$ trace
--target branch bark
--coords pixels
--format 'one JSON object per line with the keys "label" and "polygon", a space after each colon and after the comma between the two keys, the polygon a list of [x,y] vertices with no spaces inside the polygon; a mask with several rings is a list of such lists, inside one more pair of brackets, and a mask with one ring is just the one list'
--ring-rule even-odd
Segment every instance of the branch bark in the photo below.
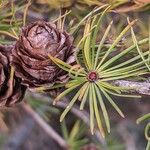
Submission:
{"label": "branch bark", "polygon": [[32,117],[45,132],[55,141],[59,144],[62,148],[67,149],[68,146],[64,139],[47,123],[40,117],[42,116],[40,116],[27,104],[23,103],[22,106],[23,109],[31,116],[32,116]]}
{"label": "branch bark", "polygon": [[118,86],[132,88],[132,90],[129,90],[129,93],[135,93],[142,96],[142,95],[145,96],[150,96],[150,82],[149,81],[143,82],[138,82],[123,80],[115,80],[117,81],[113,81],[112,84]]}

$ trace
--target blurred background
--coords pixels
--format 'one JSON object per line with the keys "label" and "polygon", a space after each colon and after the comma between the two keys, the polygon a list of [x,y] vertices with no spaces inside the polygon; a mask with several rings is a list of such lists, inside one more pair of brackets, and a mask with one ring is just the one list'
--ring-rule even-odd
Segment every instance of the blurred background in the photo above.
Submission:
{"label": "blurred background", "polygon": [[[135,99],[131,101],[129,99],[121,98],[115,98],[116,102],[123,111],[126,117],[125,119],[121,118],[108,103],[107,106],[110,117],[111,127],[111,133],[106,135],[105,141],[101,136],[98,130],[96,130],[94,135],[91,135],[89,128],[89,117],[88,108],[83,111],[79,111],[79,107],[77,103],[62,123],[59,122],[59,118],[61,113],[67,105],[71,94],[55,106],[52,105],[53,100],[53,96],[36,93],[32,93],[28,90],[23,102],[11,108],[1,108],[0,113],[0,150],[61,150],[65,149],[72,150],[144,150],[146,146],[147,142],[144,135],[144,129],[147,123],[147,121],[139,125],[136,124],[136,120],[143,115],[149,112],[150,108],[150,97],[143,96],[140,100]],[[111,11],[107,16],[101,27],[101,32],[103,33],[105,28],[111,20],[114,20],[114,24],[108,40],[110,44],[126,24],[126,17],[129,16],[133,19],[138,19],[138,21],[135,28],[137,39],[142,39],[148,36],[148,21],[150,17],[150,2],[146,0],[74,0],[7,0],[0,0],[0,44],[12,44],[16,41],[13,37],[14,33],[19,34],[20,30],[23,25],[23,18],[26,17],[26,24],[30,23],[37,20],[54,21],[62,14],[68,10],[69,13],[66,18],[65,29],[69,31],[70,27],[74,26],[96,7],[100,7],[106,4],[111,4]],[[127,40],[123,40],[120,47],[125,47],[131,44],[130,36]],[[78,34],[75,38],[75,42],[82,36]]]}

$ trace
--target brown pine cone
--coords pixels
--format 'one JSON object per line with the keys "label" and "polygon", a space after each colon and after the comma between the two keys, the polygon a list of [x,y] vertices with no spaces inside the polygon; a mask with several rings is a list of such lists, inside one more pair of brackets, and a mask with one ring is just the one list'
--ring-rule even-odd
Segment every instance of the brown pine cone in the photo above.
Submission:
{"label": "brown pine cone", "polygon": [[63,71],[49,59],[48,55],[50,54],[51,56],[56,57],[68,63],[69,64],[73,63],[75,61],[74,52],[73,41],[73,37],[64,31],[59,30],[54,24],[48,23],[44,21],[38,21],[28,26],[23,28],[20,36],[15,46],[13,54],[12,65],[14,66],[16,73],[16,75],[22,79],[23,84],[27,85],[31,89],[37,87],[43,86],[49,84],[59,83],[63,83],[67,81],[68,77],[67,73]]}
{"label": "brown pine cone", "polygon": [[14,74],[13,68],[10,67],[9,55],[10,56],[11,56],[12,48],[12,46],[4,46],[0,45],[0,106],[9,106],[21,101],[23,99],[26,89],[26,87],[20,84],[20,79],[17,78]]}

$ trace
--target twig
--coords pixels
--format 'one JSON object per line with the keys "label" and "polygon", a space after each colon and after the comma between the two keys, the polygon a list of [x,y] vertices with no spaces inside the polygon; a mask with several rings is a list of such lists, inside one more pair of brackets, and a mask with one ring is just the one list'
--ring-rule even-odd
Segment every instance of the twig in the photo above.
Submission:
{"label": "twig", "polygon": [[[84,110],[85,111],[80,111],[79,107],[76,105],[75,104],[71,110],[72,113],[80,119],[86,124],[87,124],[88,128],[90,125],[89,117],[89,113],[88,113]],[[37,93],[29,93],[29,97],[30,95],[31,94],[31,96],[38,100],[41,100],[50,105],[50,103],[51,105],[53,101],[50,99],[50,97],[43,95]],[[106,150],[107,150],[107,145],[105,141],[100,134],[98,130],[95,130],[95,135],[97,139],[102,145],[105,149]],[[60,102],[56,104],[58,105],[55,105],[61,108],[66,108],[68,104],[68,101],[66,97]]]}
{"label": "twig", "polygon": [[147,82],[137,82],[131,81],[121,80],[118,80],[111,82],[115,85],[123,87],[131,88],[134,90],[129,90],[130,93],[136,93],[140,95],[146,96],[150,96],[150,82],[146,81]]}
{"label": "twig", "polygon": [[39,116],[28,104],[23,103],[22,106],[22,107],[29,115],[33,117],[33,118],[44,131],[54,140],[59,144],[62,148],[67,149],[67,147],[68,147],[66,142],[65,141],[54,129]]}

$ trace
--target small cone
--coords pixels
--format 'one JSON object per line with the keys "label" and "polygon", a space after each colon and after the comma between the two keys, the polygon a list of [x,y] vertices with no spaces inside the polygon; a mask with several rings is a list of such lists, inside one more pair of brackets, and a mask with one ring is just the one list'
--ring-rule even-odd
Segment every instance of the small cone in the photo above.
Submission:
{"label": "small cone", "polygon": [[21,84],[21,80],[15,76],[14,70],[10,65],[9,57],[12,55],[12,46],[4,46],[0,45],[0,106],[9,106],[19,102],[23,99],[25,91],[26,91],[26,87],[22,85]]}
{"label": "small cone", "polygon": [[58,29],[54,24],[48,23],[44,21],[39,21],[23,28],[20,36],[18,41],[17,42],[13,51],[12,64],[15,69],[16,75],[20,78],[22,79],[22,83],[32,89],[39,87],[43,87],[48,85],[51,84],[59,83],[63,83],[67,82],[68,78],[68,74],[53,63],[48,56],[49,55],[60,59],[68,63],[68,64],[72,64],[75,60],[74,53],[73,41],[73,37],[64,31]]}

